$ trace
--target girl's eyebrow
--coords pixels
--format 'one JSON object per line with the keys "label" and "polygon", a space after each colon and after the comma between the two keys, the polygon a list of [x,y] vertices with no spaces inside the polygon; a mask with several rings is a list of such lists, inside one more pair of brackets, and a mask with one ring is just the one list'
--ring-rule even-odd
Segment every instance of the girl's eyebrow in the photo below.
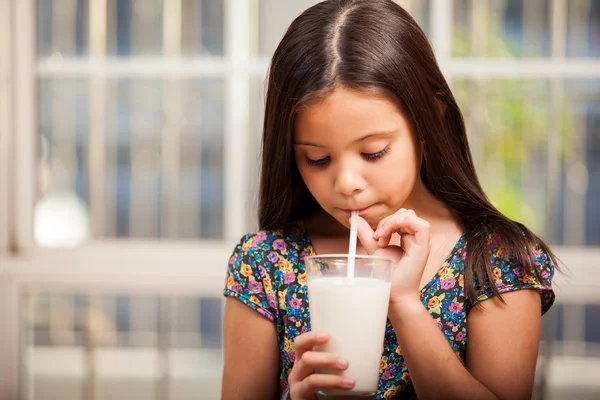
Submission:
{"label": "girl's eyebrow", "polygon": [[[373,132],[366,135],[353,141],[353,144],[375,137],[387,136],[394,134],[400,130],[398,129],[394,130],[376,132]],[[304,141],[294,141],[294,145],[305,146],[309,146],[321,148],[326,148],[326,146],[317,143]]]}

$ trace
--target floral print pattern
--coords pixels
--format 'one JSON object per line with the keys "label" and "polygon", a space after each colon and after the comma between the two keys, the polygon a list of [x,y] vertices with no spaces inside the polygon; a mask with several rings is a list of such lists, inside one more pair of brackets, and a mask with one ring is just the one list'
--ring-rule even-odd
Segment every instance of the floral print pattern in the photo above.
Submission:
{"label": "floral print pattern", "polygon": [[[315,253],[309,237],[301,224],[292,224],[281,230],[271,230],[245,235],[236,246],[229,261],[225,284],[224,294],[238,299],[276,324],[282,361],[280,377],[281,399],[289,398],[288,377],[295,363],[294,341],[297,336],[310,330],[310,312],[308,304],[304,258]],[[444,334],[450,346],[460,359],[465,363],[467,336],[467,318],[471,305],[464,291],[464,267],[467,254],[467,244],[464,235],[435,275],[421,291],[421,301]],[[546,312],[555,300],[551,284],[554,268],[547,254],[539,249],[534,250],[535,264],[543,281],[525,272],[501,246],[501,238],[497,235],[488,235],[496,287],[502,293],[527,288],[538,289],[542,296],[542,313]],[[384,349],[381,360],[378,399],[407,399],[416,398],[408,370],[391,324],[388,319],[384,340]],[[490,287],[478,290],[478,300],[484,300],[492,295]]]}

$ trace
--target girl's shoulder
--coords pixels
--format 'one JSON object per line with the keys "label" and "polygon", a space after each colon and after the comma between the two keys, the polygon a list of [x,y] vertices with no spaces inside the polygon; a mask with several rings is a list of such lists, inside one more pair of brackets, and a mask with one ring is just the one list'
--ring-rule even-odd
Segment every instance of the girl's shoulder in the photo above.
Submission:
{"label": "girl's shoulder", "polygon": [[[545,249],[541,242],[537,241],[531,245],[532,252],[529,256],[532,262],[533,270],[522,264],[501,234],[495,233],[489,233],[487,239],[494,282],[496,288],[500,294],[521,289],[535,289],[540,291],[542,298],[542,312],[545,313],[552,305],[555,299],[555,295],[551,284],[556,269],[551,256]],[[493,291],[489,282],[485,285],[480,285],[475,277],[478,294],[478,301],[482,301],[492,296]],[[526,237],[523,237],[523,248],[527,245]]]}
{"label": "girl's shoulder", "polygon": [[274,229],[265,229],[244,235],[238,242],[235,247],[233,256],[243,253],[261,258],[274,252],[281,256],[292,254],[309,253],[310,240],[308,236],[300,223],[290,223],[280,228]]}

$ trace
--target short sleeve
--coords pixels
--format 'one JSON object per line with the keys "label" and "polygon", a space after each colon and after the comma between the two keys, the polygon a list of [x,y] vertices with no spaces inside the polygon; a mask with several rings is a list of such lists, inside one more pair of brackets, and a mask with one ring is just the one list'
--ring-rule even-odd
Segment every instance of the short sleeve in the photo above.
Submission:
{"label": "short sleeve", "polygon": [[[525,268],[518,263],[516,259],[501,246],[492,244],[491,248],[494,282],[497,289],[500,294],[522,289],[538,289],[541,295],[542,307],[542,314],[545,314],[551,307],[555,299],[555,295],[551,284],[554,273],[555,267],[549,255],[538,245],[535,246],[533,251],[534,265],[537,270],[539,277],[534,274],[527,272]],[[483,301],[491,297],[493,293],[489,285],[482,289],[478,289],[478,302]]]}
{"label": "short sleeve", "polygon": [[229,260],[225,281],[224,295],[236,298],[270,320],[275,322],[277,313],[277,303],[271,280],[270,275],[262,264],[261,260],[263,260],[262,253],[264,251],[261,246],[257,246],[257,235],[248,234],[241,238],[235,247]]}

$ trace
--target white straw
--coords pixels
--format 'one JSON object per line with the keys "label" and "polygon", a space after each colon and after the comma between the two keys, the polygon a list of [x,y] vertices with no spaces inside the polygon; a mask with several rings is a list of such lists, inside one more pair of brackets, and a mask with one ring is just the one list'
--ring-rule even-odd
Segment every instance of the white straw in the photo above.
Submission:
{"label": "white straw", "polygon": [[355,259],[357,243],[357,232],[358,214],[358,210],[353,210],[351,214],[351,224],[349,244],[349,250],[348,261],[347,276],[350,281],[354,278],[355,270]]}

